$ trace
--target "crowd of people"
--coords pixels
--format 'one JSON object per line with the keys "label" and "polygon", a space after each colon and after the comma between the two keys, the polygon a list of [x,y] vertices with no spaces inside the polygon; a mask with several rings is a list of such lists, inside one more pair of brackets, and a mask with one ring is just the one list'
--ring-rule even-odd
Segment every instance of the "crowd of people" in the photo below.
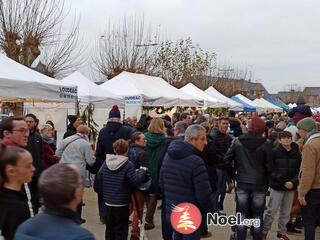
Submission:
{"label": "crowd of people", "polygon": [[[115,105],[109,113],[106,125],[100,131],[95,149],[89,141],[90,129],[76,116],[68,115],[69,125],[61,143],[56,148],[56,132],[52,120],[39,127],[39,121],[35,115],[29,113],[24,117],[9,117],[1,122],[0,177],[0,236],[7,240],[16,239],[94,239],[93,234],[78,225],[87,221],[82,218],[83,198],[83,188],[92,186],[97,194],[97,206],[101,223],[105,224],[105,239],[111,240],[140,239],[142,232],[155,228],[154,217],[159,199],[161,199],[161,240],[197,239],[214,236],[208,229],[206,222],[206,213],[225,214],[224,200],[227,193],[235,191],[236,212],[243,218],[260,219],[260,226],[237,226],[233,229],[235,239],[244,240],[249,231],[254,240],[268,239],[268,235],[277,212],[279,211],[277,239],[289,240],[287,233],[300,233],[303,227],[306,240],[315,240],[315,228],[320,224],[320,125],[318,116],[313,116],[309,107],[299,97],[298,106],[286,114],[248,114],[229,111],[227,116],[211,116],[198,111],[178,113],[153,118],[147,115],[129,118],[122,122],[119,108]],[[170,220],[172,207],[184,202],[194,203],[201,211],[203,219],[201,226],[193,234],[184,235],[173,229]],[[129,235],[129,221],[132,226]]]}

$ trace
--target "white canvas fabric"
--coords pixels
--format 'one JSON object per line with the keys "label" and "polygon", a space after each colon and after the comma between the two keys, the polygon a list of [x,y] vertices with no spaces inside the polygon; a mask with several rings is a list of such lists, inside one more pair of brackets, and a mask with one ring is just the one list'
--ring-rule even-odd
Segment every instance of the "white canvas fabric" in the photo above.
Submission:
{"label": "white canvas fabric", "polygon": [[195,84],[189,83],[188,84],[181,88],[180,87],[180,91],[185,92],[183,93],[189,94],[198,98],[202,99],[204,102],[204,107],[217,108],[227,108],[228,106],[228,105],[226,100],[221,100],[217,98],[210,95],[194,85]]}
{"label": "white canvas fabric", "polygon": [[206,90],[205,91],[206,93],[215,98],[220,100],[225,101],[227,102],[228,106],[229,109],[235,111],[243,111],[243,105],[225,96],[221,93],[211,86]]}
{"label": "white canvas fabric", "polygon": [[269,102],[263,98],[259,98],[258,100],[258,98],[253,101],[254,102],[265,109],[269,112],[283,112],[283,109]]}
{"label": "white canvas fabric", "polygon": [[0,96],[2,100],[6,99],[10,100],[11,99],[25,101],[52,101],[75,102],[77,98],[77,87],[73,85],[69,85],[63,84],[58,80],[49,77],[31,69],[19,63],[18,63],[2,54],[0,54]]}
{"label": "white canvas fabric", "polygon": [[100,87],[92,81],[87,78],[79,72],[76,71],[67,77],[60,81],[64,84],[74,85],[78,87],[78,98],[81,104],[87,104],[92,103],[98,107],[111,107],[115,105],[122,107],[124,106],[124,98],[115,94],[114,94],[107,90]]}
{"label": "white canvas fabric", "polygon": [[203,101],[193,96],[188,95],[181,92],[176,88],[172,86],[160,77],[155,77],[142,74],[131,73],[126,71],[98,86],[120,96],[125,97],[137,96],[141,96],[143,99],[142,106],[171,106],[194,107],[199,107],[203,106]]}

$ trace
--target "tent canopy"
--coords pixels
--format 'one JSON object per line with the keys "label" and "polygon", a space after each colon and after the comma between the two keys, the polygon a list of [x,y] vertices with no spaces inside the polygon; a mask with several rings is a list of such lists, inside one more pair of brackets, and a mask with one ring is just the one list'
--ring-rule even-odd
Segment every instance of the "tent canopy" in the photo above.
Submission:
{"label": "tent canopy", "polygon": [[243,106],[243,111],[246,112],[256,112],[256,107],[249,104],[248,104],[235,96],[231,97],[231,99],[239,103]]}
{"label": "tent canopy", "polygon": [[261,113],[261,112],[265,112],[267,110],[265,109],[254,102],[246,97],[240,94],[237,94],[235,97],[239,99],[249,105],[255,108],[256,108],[256,112]]}
{"label": "tent canopy", "polygon": [[258,105],[262,107],[268,111],[271,112],[283,112],[283,109],[269,102],[263,98],[258,98],[253,101],[254,102]]}
{"label": "tent canopy", "polygon": [[224,101],[226,101],[230,110],[237,111],[243,111],[243,105],[225,96],[218,91],[214,88],[211,86],[206,90],[205,91],[206,93],[215,98]]}
{"label": "tent canopy", "polygon": [[96,84],[87,78],[79,72],[76,71],[67,77],[60,81],[64,84],[74,85],[78,87],[78,98],[80,99],[80,103],[87,104],[92,103],[96,105],[97,106],[106,107],[110,107],[116,104],[122,107],[123,107],[124,103],[124,98],[120,96],[118,96],[102,88],[101,88]]}
{"label": "tent canopy", "polygon": [[55,79],[48,77],[25,66],[11,59],[0,53],[0,92],[1,100],[31,101],[53,101],[74,102],[77,98],[77,87],[73,85],[69,85],[63,84],[59,81]]}
{"label": "tent canopy", "polygon": [[100,87],[123,97],[142,96],[143,100],[143,106],[169,106],[196,107],[203,106],[203,101],[193,96],[188,95],[181,92],[176,88],[172,86],[160,77],[154,77],[142,74],[131,73],[125,71],[113,78],[100,85]]}
{"label": "tent canopy", "polygon": [[281,108],[285,111],[289,111],[289,107],[279,99],[276,98],[276,99],[269,95],[270,96],[266,96],[265,99],[271,103]]}
{"label": "tent canopy", "polygon": [[185,92],[183,93],[189,94],[196,97],[204,100],[204,107],[217,108],[227,108],[228,106],[227,101],[225,100],[221,100],[217,98],[211,96],[207,93],[203,91],[197,87],[194,84],[190,83],[189,83],[184,86],[185,87],[180,88],[180,91]]}

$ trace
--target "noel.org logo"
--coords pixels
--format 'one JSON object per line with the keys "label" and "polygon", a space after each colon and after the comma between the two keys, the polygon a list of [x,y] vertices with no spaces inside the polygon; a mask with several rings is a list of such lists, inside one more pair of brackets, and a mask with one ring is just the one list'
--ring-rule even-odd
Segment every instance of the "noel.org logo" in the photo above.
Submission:
{"label": "noel.org logo", "polygon": [[202,218],[201,214],[198,208],[194,205],[190,203],[181,203],[173,208],[170,218],[172,227],[178,232],[182,234],[189,234],[193,233],[198,230],[201,224]]}

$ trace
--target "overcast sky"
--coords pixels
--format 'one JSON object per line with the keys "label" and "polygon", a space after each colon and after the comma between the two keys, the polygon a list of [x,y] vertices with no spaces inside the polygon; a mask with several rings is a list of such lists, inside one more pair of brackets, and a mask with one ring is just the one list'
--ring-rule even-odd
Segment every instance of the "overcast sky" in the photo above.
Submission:
{"label": "overcast sky", "polygon": [[296,84],[300,87],[309,86],[320,86],[320,0],[314,0],[209,0],[65,0],[71,2],[72,15],[74,11],[81,15],[81,32],[87,41],[95,42],[103,32],[109,19],[119,21],[125,16],[144,16],[146,24],[149,24],[155,28],[160,27],[161,35],[172,40],[190,37],[205,50],[217,52],[219,61],[226,61],[238,66],[247,66],[252,69],[255,79],[260,80],[271,93],[288,88],[288,84]]}

